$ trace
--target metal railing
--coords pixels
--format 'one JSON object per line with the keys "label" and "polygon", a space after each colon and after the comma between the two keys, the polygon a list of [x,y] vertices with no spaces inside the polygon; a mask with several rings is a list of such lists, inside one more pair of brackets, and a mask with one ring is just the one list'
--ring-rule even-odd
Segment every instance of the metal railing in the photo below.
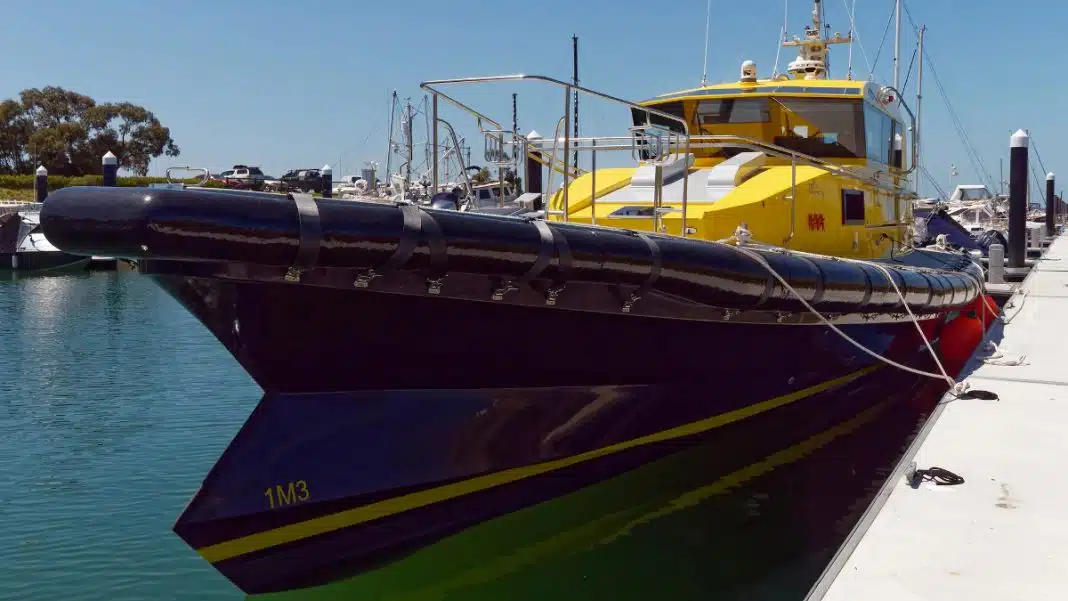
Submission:
{"label": "metal railing", "polygon": [[[837,164],[756,138],[738,135],[690,135],[690,125],[684,118],[595,90],[545,76],[518,74],[511,75],[433,80],[421,83],[420,87],[432,94],[435,123],[444,122],[438,118],[438,97],[476,118],[480,133],[493,139],[486,147],[502,153],[510,147],[514,155],[526,157],[534,150],[544,159],[548,154],[549,179],[545,194],[546,215],[558,215],[566,222],[570,217],[569,178],[581,175],[583,171],[570,164],[572,152],[589,152],[591,156],[591,223],[596,223],[596,152],[629,150],[637,160],[654,168],[653,223],[654,231],[664,231],[662,215],[681,210],[663,206],[663,169],[672,157],[687,162],[683,169],[680,234],[684,237],[688,234],[689,166],[692,150],[727,148],[749,150],[789,161],[791,168],[791,185],[789,199],[791,203],[790,233],[783,241],[788,242],[794,237],[796,224],[797,182],[797,165],[817,168],[833,175],[852,179],[892,194],[898,199],[908,189],[897,182],[917,169],[918,144],[917,135],[912,135],[910,167],[887,173],[889,181],[882,181],[880,171]],[[552,139],[528,139],[517,132],[506,130],[497,121],[441,91],[442,86],[517,81],[535,81],[565,88],[564,114],[557,123]],[[629,136],[574,137],[569,134],[574,91],[640,111],[646,116],[645,124],[631,127]],[[554,171],[562,174],[560,210],[549,210],[548,201],[556,195],[551,193]],[[882,91],[891,91],[908,114],[913,132],[917,129],[915,115],[895,88],[886,85]],[[433,186],[436,191],[438,184],[438,146],[436,142],[433,146]],[[652,122],[653,115],[678,125],[681,131]],[[493,129],[484,128],[484,123],[492,124]],[[437,138],[436,124],[433,128],[435,142]]]}
{"label": "metal railing", "polygon": [[169,184],[180,183],[173,180],[172,177],[172,171],[176,172],[201,173],[199,185],[205,185],[211,178],[209,170],[205,168],[186,166],[176,166],[167,168],[165,172],[165,176]]}
{"label": "metal railing", "polygon": [[[435,129],[437,125],[437,109],[439,97],[476,118],[479,131],[485,135],[499,135],[503,132],[511,133],[513,137],[518,138],[518,132],[507,132],[499,122],[442,92],[439,87],[447,85],[457,85],[498,82],[536,81],[564,88],[564,115],[557,128],[557,135],[561,124],[564,130],[562,169],[562,220],[567,221],[570,215],[569,192],[570,158],[572,150],[569,132],[572,112],[572,100],[576,92],[604,100],[643,112],[646,116],[646,126],[653,127],[653,115],[677,124],[681,127],[684,140],[689,141],[689,123],[683,118],[655,108],[645,106],[595,90],[552,78],[538,75],[516,74],[512,75],[460,78],[427,81],[420,84],[421,88],[431,93],[433,98]],[[683,236],[686,231],[686,208],[688,197],[688,185],[684,181],[682,219]],[[437,162],[438,145],[434,145],[432,185],[436,191],[438,185]],[[496,130],[488,130],[483,127],[483,121],[492,124]],[[523,145],[517,140],[512,148]],[[560,137],[554,134],[554,142]],[[557,156],[554,149],[553,161]],[[546,216],[550,212],[546,206]]]}

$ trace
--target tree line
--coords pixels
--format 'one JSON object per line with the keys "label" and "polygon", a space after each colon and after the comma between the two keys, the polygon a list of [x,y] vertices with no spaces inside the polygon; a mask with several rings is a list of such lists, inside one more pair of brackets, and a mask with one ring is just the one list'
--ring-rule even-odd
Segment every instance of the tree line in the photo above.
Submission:
{"label": "tree line", "polygon": [[141,106],[126,102],[116,103],[98,103],[89,96],[54,86],[21,90],[17,99],[7,99],[0,103],[0,174],[32,174],[39,165],[45,166],[51,175],[80,176],[100,173],[102,156],[109,151],[116,155],[120,167],[142,176],[147,175],[150,161],[164,155],[171,157],[179,156],[180,150],[171,137],[170,132],[152,112]]}

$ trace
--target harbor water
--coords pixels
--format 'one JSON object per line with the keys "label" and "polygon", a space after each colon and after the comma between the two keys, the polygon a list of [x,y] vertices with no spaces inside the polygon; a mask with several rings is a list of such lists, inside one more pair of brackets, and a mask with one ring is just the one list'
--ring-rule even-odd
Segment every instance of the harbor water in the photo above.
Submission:
{"label": "harbor water", "polygon": [[[261,391],[209,333],[148,278],[134,273],[103,272],[73,275],[0,279],[0,546],[0,599],[25,601],[102,600],[240,599],[243,595],[170,531],[174,520],[259,399]],[[902,387],[887,379],[845,398],[796,405],[777,420],[765,419],[734,426],[701,454],[701,469],[717,470],[718,481],[692,501],[698,510],[669,533],[663,558],[621,557],[636,573],[649,574],[639,563],[670,581],[672,571],[704,574],[705,591],[645,584],[633,590],[674,591],[674,597],[798,601],[803,598],[870,501],[941,394],[941,385],[904,378]],[[428,599],[464,599],[463,592],[452,589],[431,594]],[[597,592],[583,591],[583,599],[596,598]],[[622,583],[629,568],[614,576]],[[618,596],[605,589],[605,599]]]}
{"label": "harbor water", "polygon": [[94,600],[235,599],[241,595],[169,531],[172,524],[214,462],[258,400],[260,390],[209,333],[148,279],[129,273],[105,272],[84,275],[0,278],[0,454],[4,467],[0,472],[0,599],[27,601]]}

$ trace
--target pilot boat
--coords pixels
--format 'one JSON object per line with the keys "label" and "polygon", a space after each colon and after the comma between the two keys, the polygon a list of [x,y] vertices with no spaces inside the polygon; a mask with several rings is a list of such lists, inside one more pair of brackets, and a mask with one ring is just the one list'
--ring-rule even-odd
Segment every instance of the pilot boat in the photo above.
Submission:
{"label": "pilot boat", "polygon": [[[45,232],[64,251],[130,258],[211,330],[266,394],[173,527],[177,534],[243,591],[252,595],[297,594],[299,598],[584,598],[611,588],[622,594],[642,590],[642,566],[657,566],[659,582],[673,581],[662,562],[623,560],[666,553],[671,546],[648,534],[723,485],[709,460],[685,468],[673,461],[711,441],[739,438],[736,424],[754,424],[743,438],[754,444],[788,443],[796,428],[826,427],[894,386],[894,373],[948,387],[955,376],[940,335],[960,320],[986,323],[982,269],[966,254],[908,247],[911,216],[906,148],[908,111],[897,90],[869,82],[827,79],[827,47],[848,38],[824,38],[818,1],[812,26],[789,44],[800,49],[788,75],[760,79],[753,63],[744,63],[739,81],[698,87],[637,103],[546,77],[526,75],[439,80],[421,84],[432,95],[435,124],[456,140],[452,125],[439,115],[440,99],[479,119],[491,157],[528,157],[521,198],[532,210],[517,216],[391,204],[167,185],[147,188],[66,188],[51,195],[41,211]],[[446,94],[446,86],[533,80],[565,91],[564,114],[552,139],[521,136]],[[634,116],[625,136],[575,139],[568,135],[574,91],[628,107]],[[582,170],[568,163],[574,152],[631,152],[633,167]],[[712,463],[734,461],[732,452],[721,452]]]}

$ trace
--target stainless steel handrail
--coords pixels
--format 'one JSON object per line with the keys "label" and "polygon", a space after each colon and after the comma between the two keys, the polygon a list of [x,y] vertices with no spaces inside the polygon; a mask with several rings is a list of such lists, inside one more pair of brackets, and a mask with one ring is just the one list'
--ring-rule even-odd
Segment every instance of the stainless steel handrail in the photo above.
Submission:
{"label": "stainless steel handrail", "polygon": [[[557,162],[558,145],[560,140],[559,135],[562,128],[566,134],[567,128],[564,116],[558,120],[554,133],[554,142],[549,160],[552,167]],[[554,176],[552,168],[549,169],[546,196],[543,200],[546,215],[550,214],[548,201],[552,196],[552,184]],[[566,174],[564,180],[566,183]]]}
{"label": "stainless steel handrail", "polygon": [[194,185],[205,185],[210,179],[210,171],[206,168],[201,168],[186,166],[176,166],[174,167],[168,167],[165,171],[165,176],[169,184],[170,183],[180,183],[172,181],[171,172],[173,171],[202,172],[199,184]]}
{"label": "stainless steel handrail", "polygon": [[434,86],[461,84],[501,82],[510,81],[539,81],[566,88],[570,91],[578,91],[612,102],[665,118],[678,123],[683,127],[685,135],[689,136],[689,124],[685,119],[660,110],[616,97],[599,91],[541,75],[514,74],[510,75],[461,78],[424,81],[419,87],[434,94],[439,94],[449,102],[479,118],[484,119],[503,129],[499,123],[437,90]]}
{"label": "stainless steel handrail", "polygon": [[[563,201],[564,221],[568,221],[569,205],[569,168],[570,138],[569,134],[572,92],[579,92],[640,111],[646,115],[646,125],[652,125],[651,116],[655,115],[680,125],[686,140],[687,156],[683,159],[688,161],[690,127],[686,119],[657,109],[626,100],[595,90],[571,83],[540,75],[515,74],[511,75],[474,77],[425,81],[420,84],[420,88],[442,97],[455,106],[476,117],[480,131],[485,132],[480,121],[485,120],[493,124],[499,129],[503,129],[502,125],[489,117],[440,91],[435,86],[515,81],[538,81],[565,88],[565,117],[563,172]],[[686,220],[688,197],[688,177],[684,179],[682,205],[682,227],[681,236],[686,237]],[[437,160],[437,148],[434,147],[434,160]],[[546,216],[550,212],[546,202]],[[595,195],[596,189],[590,192]]]}
{"label": "stainless steel handrail", "polygon": [[[900,191],[899,187],[886,185],[879,180],[862,172],[808,155],[755,138],[730,134],[691,136],[689,150],[730,147],[757,150],[783,159],[794,160],[799,164],[816,167],[834,174],[861,180],[873,186],[886,191]],[[575,144],[571,149],[582,151],[592,151],[594,146],[582,144],[596,141],[596,150],[601,151],[620,151],[632,149],[631,137],[613,136],[611,137],[594,137],[574,138]],[[531,146],[537,147],[552,140],[547,139],[531,141]],[[668,147],[668,152],[679,152],[687,147],[673,145]],[[615,144],[604,144],[603,141],[616,142]]]}
{"label": "stainless steel handrail", "polygon": [[[473,194],[473,186],[467,169],[467,165],[464,162],[458,138],[452,125],[447,121],[443,119],[438,119],[438,122],[446,127],[452,140],[454,149],[456,153],[458,163],[461,165],[461,169],[467,188],[468,194]],[[437,164],[437,149],[435,145],[434,158],[434,163]],[[438,192],[436,185],[430,196]]]}
{"label": "stainless steel handrail", "polygon": [[911,144],[912,159],[910,162],[910,167],[904,171],[904,175],[909,175],[917,168],[918,148],[917,124],[916,117],[912,110],[904,100],[903,96],[894,86],[885,86],[884,89],[892,91],[895,93],[899,105],[903,107],[908,113],[910,118],[911,124],[910,128],[913,133],[911,137]]}
{"label": "stainless steel handrail", "polygon": [[[569,131],[571,91],[580,92],[643,112],[646,116],[646,126],[652,126],[651,116],[655,115],[680,125],[683,131],[681,136],[673,136],[679,141],[667,144],[667,154],[683,152],[681,159],[688,162],[692,149],[734,147],[760,151],[773,156],[791,160],[791,228],[786,243],[794,236],[796,216],[796,171],[798,163],[820,169],[829,173],[862,181],[877,189],[900,194],[904,187],[883,184],[878,177],[791,150],[759,139],[736,135],[690,135],[690,125],[684,118],[582,86],[540,75],[515,74],[511,75],[471,77],[423,81],[419,86],[436,97],[440,96],[451,104],[475,117],[480,131],[484,134],[490,133],[481,126],[483,121],[493,124],[499,130],[503,130],[503,126],[488,116],[444,93],[438,87],[447,85],[521,81],[537,81],[565,88],[567,101],[565,107],[563,144],[565,153],[563,160],[563,217],[567,221],[569,210],[568,194],[569,160],[571,151],[592,151],[632,150],[634,146],[633,137],[571,137]],[[910,175],[917,167],[916,158],[918,154],[915,114],[894,86],[884,86],[883,91],[891,91],[896,94],[897,102],[908,114],[913,134],[911,144],[912,159],[908,168],[902,170],[902,175]],[[686,237],[687,223],[689,164],[684,169],[683,186],[681,236]],[[552,154],[550,158],[549,190],[560,142],[559,122],[552,141]],[[518,142],[518,132],[514,132],[516,140],[511,143],[516,146],[522,145],[525,152],[532,147],[545,151],[547,140]],[[546,215],[562,211],[548,211],[548,193],[546,203]],[[593,210],[595,210],[596,189],[593,189]],[[436,163],[438,148],[434,146],[434,159]],[[627,140],[627,144],[611,144]]]}

